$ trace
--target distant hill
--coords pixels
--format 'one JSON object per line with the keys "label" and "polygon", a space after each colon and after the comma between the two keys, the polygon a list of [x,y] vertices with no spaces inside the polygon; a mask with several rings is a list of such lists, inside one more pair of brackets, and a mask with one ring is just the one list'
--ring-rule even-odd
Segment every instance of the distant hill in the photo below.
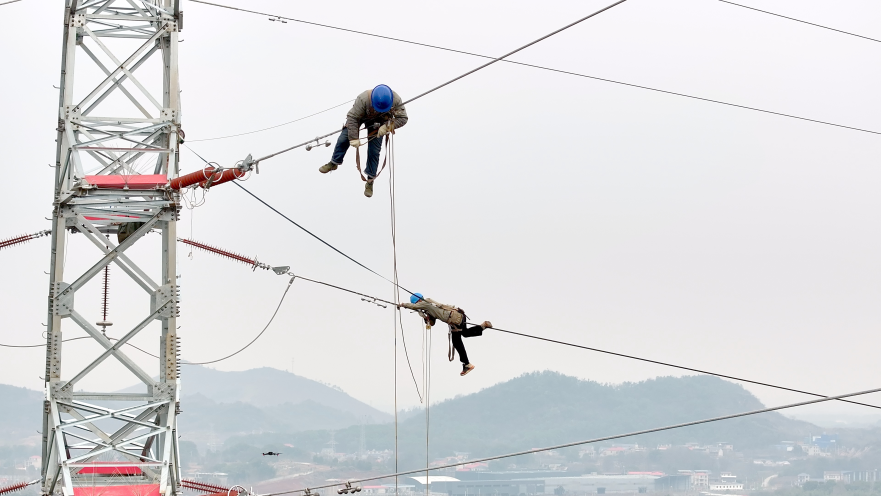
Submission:
{"label": "distant hill", "polygon": [[[372,423],[390,422],[393,417],[366,404],[335,388],[301,376],[267,367],[243,371],[225,372],[201,366],[185,366],[182,372],[181,406],[183,413],[179,418],[183,439],[195,442],[201,447],[221,443],[231,436],[242,435],[254,435],[267,432],[294,432],[310,430],[341,429],[363,422]],[[143,385],[129,387],[122,391],[140,391]]]}
{"label": "distant hill", "polygon": [[251,435],[264,432],[294,432],[306,430],[341,429],[359,423],[359,419],[353,414],[322,405],[311,400],[306,400],[296,404],[288,403],[262,408],[244,402],[218,403],[201,394],[185,396],[182,402],[182,414],[178,417],[182,438],[194,442],[203,447],[211,443],[219,443],[233,435]]}
{"label": "distant hill", "polygon": [[[442,402],[431,407],[431,454],[432,458],[450,455],[455,451],[469,452],[474,457],[529,449],[617,434],[764,408],[757,398],[738,385],[712,376],[664,377],[637,383],[610,385],[583,380],[553,372],[527,374],[476,393]],[[818,430],[816,426],[772,412],[763,414],[624,439],[616,442],[652,445],[667,444],[730,442],[738,448],[759,448],[802,437]],[[230,441],[260,444],[287,443],[308,451],[321,450],[331,438],[327,431],[311,431],[282,435],[242,437]],[[424,460],[424,416],[415,416],[399,424],[398,436],[401,459]],[[395,443],[392,425],[371,425],[365,428],[367,449],[389,449]],[[360,427],[354,426],[335,433],[335,440],[340,452],[353,452],[359,448]]]}
{"label": "distant hill", "polygon": [[224,403],[241,402],[260,407],[272,407],[287,403],[296,404],[308,401],[350,414],[356,418],[366,417],[372,422],[378,423],[391,421],[393,416],[372,407],[354,398],[342,391],[313,380],[283,371],[267,367],[233,372],[220,371],[200,366],[185,366],[182,372],[182,393],[183,397],[193,394],[199,394],[214,401]]}
{"label": "distant hill", "polygon": [[[471,394],[431,406],[431,456],[441,457],[463,450],[477,456],[523,450],[758,409],[763,405],[741,386],[712,376],[666,377],[635,383],[612,385],[583,380],[553,372],[527,374]],[[183,438],[201,445],[242,443],[279,448],[286,443],[304,451],[318,451],[328,446],[333,428],[338,451],[353,452],[360,447],[362,417],[367,419],[363,428],[367,449],[388,449],[394,446],[394,431],[389,416],[357,401],[343,392],[299,376],[268,368],[237,372],[222,372],[196,366],[185,369],[180,425]],[[618,441],[645,444],[729,442],[740,448],[762,448],[787,440],[795,440],[822,429],[775,412],[663,432]],[[0,411],[1,437],[27,436],[39,430],[40,392],[0,385],[4,406]],[[418,414],[400,422],[398,431],[401,459],[424,460],[424,416]]]}
{"label": "distant hill", "polygon": [[21,444],[37,442],[42,428],[42,409],[43,393],[23,388],[0,384],[0,422],[0,445]]}
{"label": "distant hill", "polygon": [[[224,372],[200,366],[185,366],[182,379],[182,414],[179,420],[183,437],[203,446],[208,443],[220,443],[230,436],[247,433],[274,432],[293,432],[305,430],[340,429],[363,422],[372,423],[390,422],[393,417],[352,397],[340,390],[300,376],[271,368],[261,368],[238,372]],[[37,443],[42,421],[41,417],[43,394],[37,391],[0,384],[0,427],[0,445]],[[129,387],[122,391],[140,391],[144,386]]]}
{"label": "distant hill", "polygon": [[[351,416],[356,419],[365,418],[370,422],[379,423],[393,421],[393,416],[372,407],[352,397],[341,390],[304,377],[276,369],[266,367],[241,371],[221,371],[201,366],[184,366],[182,373],[182,400],[194,395],[220,403],[226,404],[241,402],[258,408],[273,407],[285,404],[297,404],[308,401],[325,406]],[[126,393],[140,391],[145,386],[137,385],[121,390]]]}

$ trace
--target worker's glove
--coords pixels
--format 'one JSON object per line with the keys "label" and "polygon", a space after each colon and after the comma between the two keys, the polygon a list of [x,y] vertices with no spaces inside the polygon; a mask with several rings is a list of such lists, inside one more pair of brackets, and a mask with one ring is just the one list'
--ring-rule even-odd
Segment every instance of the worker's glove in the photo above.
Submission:
{"label": "worker's glove", "polygon": [[387,124],[383,124],[379,129],[377,133],[377,137],[382,137],[389,133],[390,130],[388,125]]}
{"label": "worker's glove", "polygon": [[361,145],[360,139],[353,139],[355,140],[350,140],[350,145],[353,147],[360,147]]}

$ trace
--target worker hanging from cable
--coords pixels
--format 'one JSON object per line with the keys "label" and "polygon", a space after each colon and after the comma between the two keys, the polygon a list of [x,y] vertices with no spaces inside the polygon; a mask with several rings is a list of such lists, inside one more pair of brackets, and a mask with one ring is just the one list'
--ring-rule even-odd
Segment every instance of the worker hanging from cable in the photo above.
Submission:
{"label": "worker hanging from cable", "polygon": [[419,293],[413,293],[410,298],[410,303],[402,303],[398,306],[417,311],[423,319],[428,327],[433,326],[437,320],[447,323],[449,327],[448,338],[452,343],[454,350],[449,351],[449,360],[452,361],[455,357],[455,352],[459,352],[460,360],[463,365],[463,369],[460,375],[464,376],[476,367],[469,362],[462,339],[481,335],[486,328],[492,327],[491,322],[485,321],[479,325],[467,327],[467,317],[464,310],[458,307],[442,304],[425,297]]}
{"label": "worker hanging from cable", "polygon": [[[366,90],[357,97],[352,108],[348,113],[346,123],[338,139],[330,162],[320,167],[319,171],[324,174],[337,169],[342,163],[349,146],[357,148],[363,145],[358,135],[362,124],[368,131],[367,140],[367,154],[366,179],[362,173],[362,179],[366,180],[364,195],[371,198],[373,191],[373,182],[378,175],[377,171],[382,144],[382,137],[404,126],[409,120],[401,97],[386,85],[381,84],[370,90]],[[360,173],[360,163],[358,167]]]}

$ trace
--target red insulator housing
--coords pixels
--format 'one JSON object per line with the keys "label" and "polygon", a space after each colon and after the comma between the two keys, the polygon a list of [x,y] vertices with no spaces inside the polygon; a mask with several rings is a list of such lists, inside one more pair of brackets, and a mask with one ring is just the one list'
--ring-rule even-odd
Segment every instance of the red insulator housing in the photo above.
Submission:
{"label": "red insulator housing", "polygon": [[202,188],[209,188],[227,182],[244,177],[247,172],[236,168],[228,169],[222,172],[219,176],[215,176],[214,180],[205,180],[199,183]]}
{"label": "red insulator housing", "polygon": [[0,494],[3,494],[18,491],[22,489],[23,489],[29,485],[28,483],[21,483],[9,486],[0,488]]}
{"label": "red insulator housing", "polygon": [[210,165],[201,170],[175,178],[170,181],[170,187],[175,190],[178,190],[203,182],[212,177],[216,168]]}

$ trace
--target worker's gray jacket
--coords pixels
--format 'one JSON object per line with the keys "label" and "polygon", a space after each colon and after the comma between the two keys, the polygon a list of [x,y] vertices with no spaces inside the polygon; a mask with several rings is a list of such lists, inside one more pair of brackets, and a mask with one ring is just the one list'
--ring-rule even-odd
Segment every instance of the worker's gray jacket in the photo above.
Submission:
{"label": "worker's gray jacket", "polygon": [[371,98],[372,90],[366,90],[357,97],[352,108],[347,115],[346,125],[348,133],[349,140],[354,140],[359,138],[359,129],[362,124],[365,124],[369,132],[374,132],[383,124],[392,118],[395,130],[403,127],[409,121],[405,107],[402,105],[403,101],[397,93],[393,91],[393,105],[391,110],[386,113],[379,113],[375,111],[371,103]]}
{"label": "worker's gray jacket", "polygon": [[451,330],[456,331],[461,331],[460,327],[463,322],[464,316],[457,307],[442,304],[434,301],[426,297],[415,304],[407,303],[406,302],[401,304],[402,307],[418,311],[422,315],[428,315],[436,319],[444,322],[448,324]]}

